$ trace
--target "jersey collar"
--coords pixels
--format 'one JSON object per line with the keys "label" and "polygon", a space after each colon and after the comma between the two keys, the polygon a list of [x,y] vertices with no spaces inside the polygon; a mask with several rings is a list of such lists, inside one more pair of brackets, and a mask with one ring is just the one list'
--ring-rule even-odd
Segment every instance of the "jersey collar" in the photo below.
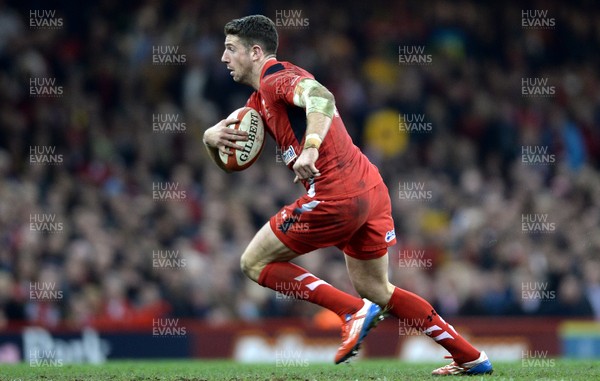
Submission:
{"label": "jersey collar", "polygon": [[260,76],[261,80],[266,76],[271,74],[277,71],[284,69],[283,65],[274,57],[267,59],[261,71],[261,75]]}

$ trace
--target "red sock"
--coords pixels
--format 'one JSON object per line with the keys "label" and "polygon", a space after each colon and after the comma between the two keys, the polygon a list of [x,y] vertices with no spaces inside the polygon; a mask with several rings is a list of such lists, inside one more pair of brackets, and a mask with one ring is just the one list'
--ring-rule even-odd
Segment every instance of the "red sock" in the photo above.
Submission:
{"label": "red sock", "polygon": [[318,278],[303,268],[288,262],[275,262],[267,265],[262,271],[257,282],[262,286],[270,288],[282,294],[313,303],[328,309],[334,312],[344,319],[345,315],[354,313],[360,309],[364,303],[361,299],[341,291],[335,288],[326,282]]}
{"label": "red sock", "polygon": [[403,323],[410,327],[414,327],[422,331],[446,349],[452,356],[459,365],[479,358],[480,352],[457,333],[452,326],[447,323],[438,315],[430,304],[422,298],[408,291],[396,287],[386,308]]}

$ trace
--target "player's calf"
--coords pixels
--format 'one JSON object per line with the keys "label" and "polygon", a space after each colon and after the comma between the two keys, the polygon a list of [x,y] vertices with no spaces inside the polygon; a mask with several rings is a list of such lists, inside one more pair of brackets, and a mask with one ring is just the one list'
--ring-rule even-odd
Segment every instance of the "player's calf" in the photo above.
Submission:
{"label": "player's calf", "polygon": [[355,289],[362,298],[367,299],[378,305],[383,308],[387,305],[393,293],[394,286],[387,282],[381,282],[377,283],[373,282],[365,282],[365,284],[355,285]]}

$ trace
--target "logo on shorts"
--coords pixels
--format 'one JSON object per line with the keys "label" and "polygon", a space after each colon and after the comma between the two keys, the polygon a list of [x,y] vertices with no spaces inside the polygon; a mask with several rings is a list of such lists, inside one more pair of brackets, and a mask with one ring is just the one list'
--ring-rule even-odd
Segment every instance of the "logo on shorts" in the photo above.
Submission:
{"label": "logo on shorts", "polygon": [[385,241],[389,243],[391,241],[396,237],[395,230],[393,229],[389,231],[387,231],[385,237]]}

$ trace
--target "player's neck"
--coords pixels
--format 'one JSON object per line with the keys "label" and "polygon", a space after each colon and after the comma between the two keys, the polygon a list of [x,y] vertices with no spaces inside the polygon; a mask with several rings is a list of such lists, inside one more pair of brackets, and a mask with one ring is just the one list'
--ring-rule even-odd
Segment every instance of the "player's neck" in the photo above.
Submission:
{"label": "player's neck", "polygon": [[256,71],[252,81],[252,86],[255,90],[259,90],[260,86],[261,75],[263,71],[265,65],[272,60],[276,60],[276,59],[275,55],[269,55],[265,57],[264,58],[264,59],[260,61],[256,67],[257,67],[257,71]]}

